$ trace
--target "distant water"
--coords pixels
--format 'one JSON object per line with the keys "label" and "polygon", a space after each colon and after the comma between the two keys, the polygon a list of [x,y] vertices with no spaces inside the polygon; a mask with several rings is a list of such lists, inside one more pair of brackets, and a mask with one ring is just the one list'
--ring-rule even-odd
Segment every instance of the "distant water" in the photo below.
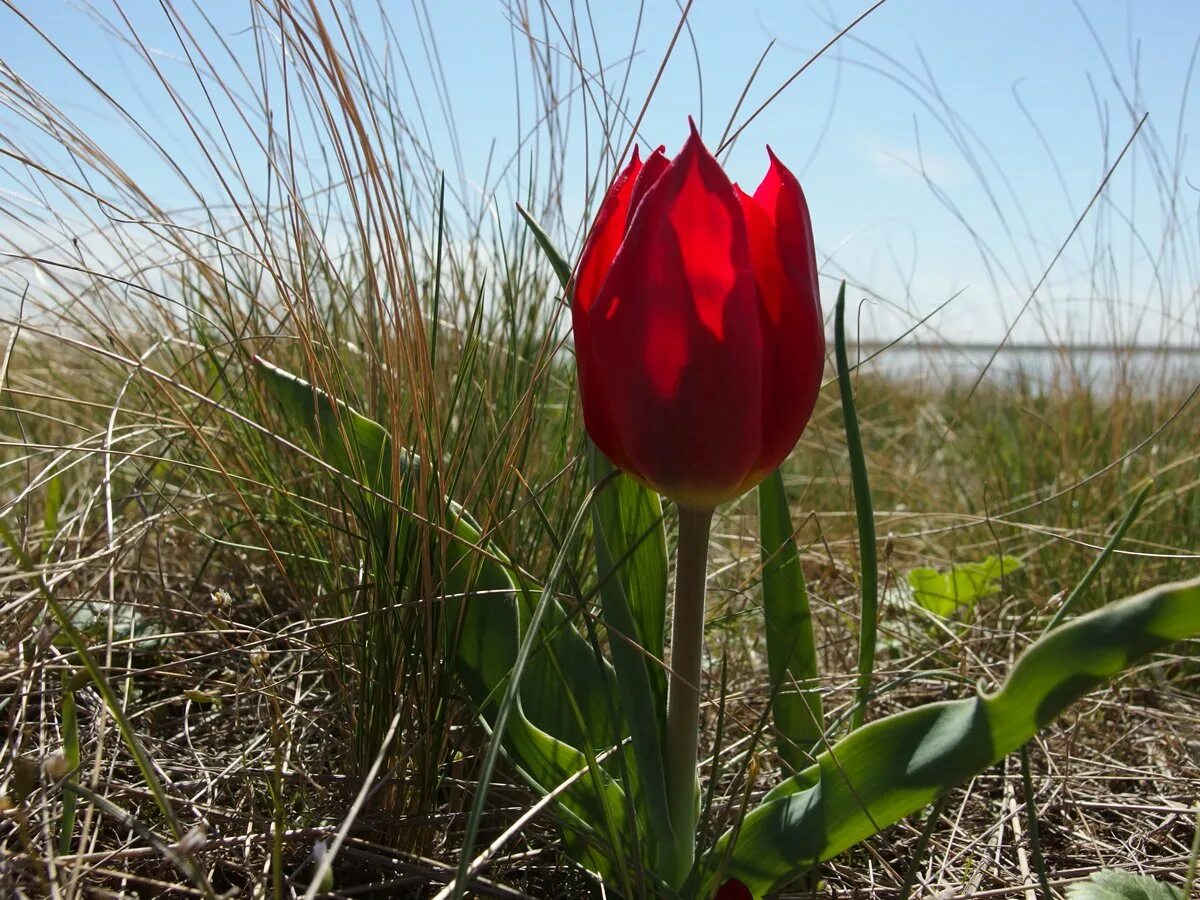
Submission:
{"label": "distant water", "polygon": [[1139,392],[1188,391],[1200,383],[1200,347],[1175,346],[1169,347],[1058,346],[1035,344],[1016,344],[1003,347],[997,354],[994,345],[974,344],[899,344],[892,346],[865,342],[851,349],[851,362],[863,360],[863,371],[906,380],[928,381],[935,384],[958,383],[973,384],[985,371],[984,382],[996,384],[1026,384],[1033,390],[1075,386],[1088,387],[1101,395],[1126,385]]}

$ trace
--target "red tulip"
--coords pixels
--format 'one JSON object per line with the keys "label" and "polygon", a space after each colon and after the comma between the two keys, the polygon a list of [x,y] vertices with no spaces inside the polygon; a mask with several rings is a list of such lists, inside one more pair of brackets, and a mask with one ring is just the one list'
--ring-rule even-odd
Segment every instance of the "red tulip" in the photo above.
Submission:
{"label": "red tulip", "polygon": [[637,154],[609,189],[587,239],[570,287],[580,388],[587,429],[599,449],[635,479],[686,507],[705,510],[745,492],[771,473],[795,446],[813,410],[824,366],[824,339],[812,230],[805,197],[797,180],[769,150],[770,168],[752,198],[731,183],[694,128],[673,161],[659,148],[643,164]]}

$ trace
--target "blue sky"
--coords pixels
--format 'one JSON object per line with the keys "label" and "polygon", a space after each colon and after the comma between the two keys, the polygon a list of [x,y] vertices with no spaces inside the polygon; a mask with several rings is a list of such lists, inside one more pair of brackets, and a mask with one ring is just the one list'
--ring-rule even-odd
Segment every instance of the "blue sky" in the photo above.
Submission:
{"label": "blue sky", "polygon": [[[764,171],[766,142],[800,174],[810,201],[830,298],[836,278],[846,274],[876,301],[863,308],[863,330],[879,336],[893,336],[959,293],[923,335],[992,341],[1014,323],[1017,339],[1200,341],[1198,205],[1200,174],[1195,147],[1194,56],[1200,32],[1200,5],[1192,0],[1011,0],[889,0],[783,93],[744,133],[726,162],[732,178],[752,186]],[[689,113],[702,122],[705,138],[715,142],[760,54],[775,41],[739,117],[740,121],[867,3],[698,0],[640,130],[646,143],[679,147]],[[518,99],[527,125],[535,91],[525,46],[519,43],[515,67],[511,6],[494,0],[448,0],[427,5],[463,155],[461,177],[470,184],[482,181],[490,152],[506,157],[516,147]],[[21,6],[56,38],[73,60],[119,97],[187,171],[204,172],[204,159],[172,106],[128,51],[73,6],[50,0]],[[0,59],[110,143],[104,145],[171,206],[191,203],[168,169],[125,131],[70,70],[7,11],[0,11]],[[401,96],[419,95],[438,155],[447,169],[456,169],[412,5],[383,0],[413,71],[411,87],[397,74]],[[674,0],[647,0],[628,86],[633,112],[639,108],[680,15]],[[181,59],[179,42],[154,2],[123,5],[141,38],[193,103],[204,99]],[[628,50],[640,14],[637,2],[590,2],[599,56],[586,33],[584,66],[618,62]],[[575,102],[564,210],[566,231],[583,220],[585,183],[597,160],[596,120],[585,133],[583,106]],[[1030,309],[1017,318],[1029,293],[1144,112],[1149,123]],[[238,0],[205,5],[218,31],[239,54],[254,49],[248,6]],[[230,130],[253,187],[258,172],[253,144],[232,122]],[[0,109],[0,125],[19,138],[27,129]],[[498,216],[510,215],[513,195],[495,197]],[[572,19],[569,3],[550,4],[564,24]],[[374,0],[359,4],[364,19],[376,15]],[[565,42],[557,39],[556,57],[566,72]],[[574,3],[581,29],[588,4]],[[967,152],[945,125],[951,119]]]}

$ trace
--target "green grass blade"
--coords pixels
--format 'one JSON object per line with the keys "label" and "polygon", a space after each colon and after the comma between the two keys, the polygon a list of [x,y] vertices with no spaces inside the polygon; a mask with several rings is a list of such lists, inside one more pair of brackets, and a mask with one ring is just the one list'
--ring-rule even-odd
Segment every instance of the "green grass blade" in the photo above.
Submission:
{"label": "green grass blade", "polygon": [[852,716],[851,729],[858,728],[864,721],[874,667],[878,610],[878,573],[875,526],[871,493],[851,381],[845,333],[845,281],[840,285],[835,314],[835,352],[837,373],[851,473],[859,538],[862,600],[858,668],[859,675],[856,705]]}
{"label": "green grass blade", "polygon": [[[120,701],[88,647],[85,639],[40,575],[36,582],[36,587],[69,644],[78,656],[94,686],[115,722],[126,749],[132,757],[151,796],[176,841],[183,837],[183,830],[170,799],[158,776],[151,758],[142,744]],[[29,572],[37,571],[33,563],[5,523],[0,522],[0,538],[6,543],[16,560]],[[185,870],[206,898],[216,896],[201,867],[188,865]],[[79,792],[81,785],[69,784],[67,789]]]}
{"label": "green grass blade", "polygon": [[[176,840],[182,836],[182,830],[172,804],[156,773],[152,762],[137,736],[116,694],[87,646],[87,642],[63,607],[55,598],[40,576],[37,581],[37,588],[65,638],[79,657],[83,666],[116,723],[120,734],[143,777],[144,781]],[[0,535],[16,559],[30,572],[35,572],[36,568],[5,523],[0,522]]]}
{"label": "green grass blade", "polygon": [[42,551],[45,551],[56,537],[59,527],[59,515],[63,501],[63,489],[62,478],[58,475],[54,475],[47,482],[46,500],[43,518],[44,534]]}
{"label": "green grass blade", "polygon": [[1140,513],[1141,508],[1153,487],[1153,481],[1148,481],[1139,491],[1131,505],[1117,526],[1106,545],[1079,582],[1064,600],[1046,627],[1046,631],[1056,628],[1070,612],[1090,586]]}
{"label": "green grass blade", "polygon": [[[61,707],[61,728],[64,747],[64,759],[68,773],[68,783],[75,783],[81,758],[76,697],[74,684],[75,680],[70,674],[64,674]],[[63,797],[59,836],[59,852],[64,855],[70,853],[73,838],[77,801],[77,794],[66,790]]]}
{"label": "green grass blade", "polygon": [[818,665],[809,602],[781,473],[778,469],[758,486],[761,554],[763,562],[763,602],[776,747],[782,759],[796,772],[811,763],[811,751],[820,742],[823,732],[823,709],[821,695],[817,689]]}
{"label": "green grass blade", "polygon": [[[1003,686],[994,693],[962,700],[931,704],[888,717],[862,727],[819,756],[817,763],[769,793],[763,803],[744,818],[723,877],[739,878],[757,898],[817,861],[828,860],[896,821],[919,810],[940,795],[1013,752],[1080,697],[1126,669],[1147,654],[1200,633],[1200,584],[1200,580],[1161,586],[1080,617],[1046,634],[1021,655]],[[727,833],[706,857],[707,893],[710,897],[717,866],[730,838]]]}

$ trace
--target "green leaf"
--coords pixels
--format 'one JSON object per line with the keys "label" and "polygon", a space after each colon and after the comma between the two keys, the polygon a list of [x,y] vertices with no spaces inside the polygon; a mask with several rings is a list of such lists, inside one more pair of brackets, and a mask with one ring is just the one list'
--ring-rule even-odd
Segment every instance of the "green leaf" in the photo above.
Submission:
{"label": "green leaf", "polygon": [[[455,672],[480,710],[489,715],[516,661],[519,646],[540,597],[540,591],[521,587],[507,558],[485,543],[474,524],[461,517],[453,527],[458,540],[448,542],[447,576],[445,580],[446,644],[455,661]],[[521,684],[522,709],[536,729],[575,745],[605,750],[621,739],[621,723],[613,714],[616,685],[612,670],[597,658],[590,644],[571,626],[558,600],[549,599],[538,634],[541,641],[526,668]]]}
{"label": "green leaf", "polygon": [[927,610],[942,618],[949,618],[962,611],[969,612],[980,599],[998,593],[1002,578],[1020,569],[1022,564],[1016,557],[991,555],[979,562],[960,564],[942,572],[929,568],[918,568],[909,572],[907,578],[915,602]]}
{"label": "green leaf", "polygon": [[[598,567],[599,586],[602,597],[615,580],[622,592],[634,623],[634,631],[630,635],[651,658],[660,662],[663,658],[668,569],[665,530],[661,501],[658,495],[613,468],[600,451],[592,446],[594,480],[600,488],[593,505],[597,552],[604,556],[604,564]],[[656,695],[665,702],[666,678],[662,665],[651,665]]]}
{"label": "green leaf", "polygon": [[761,552],[763,563],[763,600],[773,718],[778,753],[793,770],[798,771],[811,763],[811,751],[820,742],[823,732],[823,706],[816,682],[819,673],[808,597],[781,473],[777,470],[758,486]]}
{"label": "green leaf", "polygon": [[835,308],[835,355],[837,374],[850,467],[860,551],[861,597],[858,670],[859,674],[855,705],[851,720],[851,729],[859,728],[864,721],[875,663],[878,617],[878,572],[875,524],[873,503],[851,380],[845,333],[845,280],[840,287]]}
{"label": "green leaf", "polygon": [[545,231],[521,205],[517,203],[517,210],[523,218],[541,249],[551,264],[564,291],[567,289],[572,273],[572,268],[570,264],[554,245],[553,241]]}
{"label": "green leaf", "polygon": [[1154,479],[1149,479],[1142,484],[1133,501],[1111,535],[1104,548],[1081,579],[1066,597],[1047,625],[1045,630],[1051,630],[1061,623],[1073,609],[1080,597],[1084,595],[1100,572],[1140,513],[1141,508],[1154,486]]}
{"label": "green leaf", "polygon": [[704,896],[711,896],[722,857],[730,854],[722,876],[738,878],[758,897],[819,861],[830,859],[896,821],[919,810],[941,794],[1002,759],[1052,722],[1068,705],[1152,652],[1200,633],[1200,579],[1196,580],[1159,587],[1076,619],[1043,636],[1020,656],[1004,685],[994,693],[956,701],[931,704],[882,719],[861,728],[818,757],[817,763],[769,793],[763,803],[743,818],[731,853],[732,832],[723,836],[703,861]]}
{"label": "green leaf", "polygon": [[[61,702],[61,728],[64,746],[64,759],[68,772],[68,783],[77,783],[77,771],[81,762],[80,739],[79,734],[75,683],[77,679],[64,672],[63,679],[63,690]],[[77,802],[77,795],[69,791],[64,791],[59,830],[59,852],[64,855],[70,853],[73,841]]]}
{"label": "green leaf", "polygon": [[1183,900],[1183,892],[1178,888],[1149,876],[1140,875],[1114,870],[1105,870],[1093,874],[1088,881],[1075,882],[1067,887],[1066,896],[1069,900]]}
{"label": "green leaf", "polygon": [[618,681],[621,706],[632,737],[631,789],[644,830],[653,837],[652,852],[674,847],[667,800],[664,749],[666,686],[663,653],[667,583],[666,539],[659,496],[616,471],[594,444],[590,449],[597,492],[592,505],[593,537],[597,563],[602,614],[610,631],[609,644]]}
{"label": "green leaf", "polygon": [[390,490],[391,443],[389,434],[382,426],[302,379],[256,356],[254,362],[292,427],[306,434],[314,441],[319,458],[361,484],[379,493],[387,494]]}
{"label": "green leaf", "polygon": [[62,480],[59,475],[54,475],[47,482],[47,490],[43,521],[45,533],[42,550],[46,549],[57,534],[59,525],[59,516],[63,501],[63,489]]}
{"label": "green leaf", "polygon": [[[587,756],[576,747],[541,728],[538,723],[578,733],[580,727],[566,714],[573,699],[576,705],[572,711],[605,731],[615,730],[608,712],[612,699],[587,685],[577,692],[559,682],[546,684],[548,670],[535,667],[532,661],[548,655],[535,653],[521,683],[521,692],[505,723],[503,744],[509,758],[527,780],[547,794],[574,777],[575,782],[559,796],[559,806],[577,831],[628,835],[627,805],[622,787],[601,768],[590,769]],[[522,621],[515,599],[519,590],[505,568],[468,550],[482,539],[472,524],[461,518],[454,528],[463,541],[452,546],[446,585],[447,622],[458,626],[446,638],[454,656],[456,673],[490,727],[519,653],[522,636]],[[601,860],[587,855],[586,848],[572,847],[576,854],[596,866]],[[596,660],[589,646],[577,662]],[[548,611],[559,606],[552,600]]]}

